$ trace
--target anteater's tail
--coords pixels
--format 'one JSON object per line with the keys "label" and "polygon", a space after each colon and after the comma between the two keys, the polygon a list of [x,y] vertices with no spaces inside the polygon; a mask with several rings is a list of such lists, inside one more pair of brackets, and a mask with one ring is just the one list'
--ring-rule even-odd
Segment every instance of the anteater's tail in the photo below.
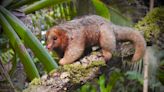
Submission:
{"label": "anteater's tail", "polygon": [[117,27],[119,28],[114,30],[116,37],[117,40],[124,41],[130,41],[134,44],[135,50],[134,56],[133,56],[132,60],[133,62],[138,61],[144,56],[146,48],[146,43],[143,36],[139,33],[141,32],[135,30],[131,28],[125,27],[119,27],[121,28]]}

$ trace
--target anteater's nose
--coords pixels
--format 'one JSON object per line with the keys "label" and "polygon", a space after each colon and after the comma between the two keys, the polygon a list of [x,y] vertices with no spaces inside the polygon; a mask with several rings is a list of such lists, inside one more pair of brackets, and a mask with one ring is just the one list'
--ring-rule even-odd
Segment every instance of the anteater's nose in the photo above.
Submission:
{"label": "anteater's nose", "polygon": [[50,44],[46,45],[47,50],[48,49],[51,49],[52,48],[52,44]]}

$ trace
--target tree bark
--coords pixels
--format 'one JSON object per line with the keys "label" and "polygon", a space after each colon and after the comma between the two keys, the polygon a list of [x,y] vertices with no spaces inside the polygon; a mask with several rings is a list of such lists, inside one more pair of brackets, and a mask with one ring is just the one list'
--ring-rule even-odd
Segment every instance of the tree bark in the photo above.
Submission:
{"label": "tree bark", "polygon": [[91,54],[85,56],[81,59],[72,64],[62,66],[59,69],[52,73],[48,75],[44,75],[41,79],[37,79],[31,82],[27,89],[24,90],[24,92],[64,92],[62,91],[70,92],[78,88],[82,85],[88,81],[92,80],[97,77],[104,72],[109,71],[112,66],[121,67],[117,65],[121,65],[123,56],[124,58],[124,60],[129,60],[129,56],[130,57],[130,59],[134,52],[134,49],[132,45],[128,43],[122,43],[117,45],[117,50],[115,54],[111,60],[105,64],[105,61],[100,50],[92,52]]}

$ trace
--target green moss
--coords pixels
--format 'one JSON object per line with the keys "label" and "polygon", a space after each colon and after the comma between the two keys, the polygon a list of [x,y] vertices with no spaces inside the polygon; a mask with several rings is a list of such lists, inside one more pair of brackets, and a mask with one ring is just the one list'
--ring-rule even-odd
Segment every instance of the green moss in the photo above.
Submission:
{"label": "green moss", "polygon": [[143,20],[138,22],[135,26],[135,28],[144,32],[144,34],[146,41],[150,42],[149,41],[151,40],[151,36],[152,37],[156,40],[160,31],[164,31],[164,7],[159,7],[161,8],[155,8],[150,12],[149,12]]}
{"label": "green moss", "polygon": [[91,65],[86,66],[79,64],[74,64],[64,65],[63,67],[59,67],[58,72],[68,72],[70,75],[70,81],[73,83],[80,83],[80,81],[87,77],[92,73],[95,72],[93,71],[99,68],[97,67],[105,66],[105,62],[101,61],[95,61],[90,64]]}
{"label": "green moss", "polygon": [[112,53],[113,57],[117,57],[121,56],[121,53],[116,51]]}
{"label": "green moss", "polygon": [[96,55],[100,52],[94,51],[90,53],[93,55]]}
{"label": "green moss", "polygon": [[[68,76],[72,84],[73,83],[79,83],[87,78],[94,73],[95,74],[99,68],[106,65],[104,61],[93,61],[92,63],[87,65],[81,64],[70,64],[62,66],[61,66],[57,69],[54,70],[49,73],[49,77],[50,76],[52,75],[53,77],[54,72],[62,73],[65,72],[69,73],[70,76]],[[29,84],[32,85],[41,85],[47,83],[45,82],[44,81],[44,80],[39,79],[35,79]]]}
{"label": "green moss", "polygon": [[40,78],[36,78],[32,80],[30,84],[31,85],[41,85],[42,83]]}
{"label": "green moss", "polygon": [[96,62],[91,62],[93,63],[86,68],[91,68],[96,67],[105,66],[106,65],[105,62],[101,61],[94,61]]}
{"label": "green moss", "polygon": [[58,70],[54,69],[50,71],[49,74],[50,76],[54,74],[54,73]]}

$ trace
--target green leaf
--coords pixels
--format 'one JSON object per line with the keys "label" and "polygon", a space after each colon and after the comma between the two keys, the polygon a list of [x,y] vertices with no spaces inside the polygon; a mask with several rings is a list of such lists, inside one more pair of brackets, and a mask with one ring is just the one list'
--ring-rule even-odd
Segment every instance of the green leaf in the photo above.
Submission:
{"label": "green leaf", "polygon": [[115,24],[123,26],[132,26],[133,25],[132,21],[121,14],[121,13],[114,9],[110,7],[109,8],[110,13],[111,15],[111,19],[110,17],[112,23],[113,22]]}
{"label": "green leaf", "polygon": [[100,86],[100,91],[103,92],[107,92],[107,90],[105,86],[105,79],[106,81],[105,76],[104,74],[100,76],[98,82]]}
{"label": "green leaf", "polygon": [[37,58],[42,62],[46,70],[49,72],[54,69],[58,67],[57,63],[54,60],[50,55],[48,52],[39,41],[32,33],[23,23],[22,21],[21,21],[15,16],[7,10],[4,8],[0,6],[0,10],[6,18],[10,23],[13,28],[14,28],[18,35],[22,38],[26,45],[30,47],[30,48],[34,53]]}
{"label": "green leaf", "polygon": [[35,2],[35,1],[39,1],[37,0],[20,0],[16,2],[11,4],[11,5],[6,8],[13,9],[18,8],[23,6],[24,5]]}
{"label": "green leaf", "polygon": [[27,14],[28,14],[43,8],[46,7],[53,5],[62,3],[67,1],[71,1],[69,0],[40,0],[42,1],[38,1],[33,4],[32,4],[22,10]]}
{"label": "green leaf", "polygon": [[164,61],[163,59],[160,63],[160,64],[157,70],[157,77],[162,84],[164,85]]}
{"label": "green leaf", "polygon": [[121,77],[123,76],[121,72],[119,71],[121,70],[115,69],[116,70],[112,72],[110,76],[110,81],[107,86],[107,88],[108,92],[111,92],[113,87],[114,87],[117,81],[120,80]]}
{"label": "green leaf", "polygon": [[2,27],[4,31],[5,32],[9,39],[11,44],[14,48],[18,54],[24,66],[26,72],[29,78],[30,80],[31,78],[31,80],[35,78],[39,78],[39,74],[35,65],[27,51],[25,47],[16,33],[11,26],[7,21],[4,16],[0,13],[0,19]]}
{"label": "green leaf", "polygon": [[0,34],[0,46],[1,50],[0,48],[0,54],[5,51],[9,49],[7,47],[9,43],[9,39],[7,39],[6,35],[2,34]]}
{"label": "green leaf", "polygon": [[80,92],[88,92],[88,91],[90,87],[90,85],[88,84],[84,84],[86,85],[83,85]]}
{"label": "green leaf", "polygon": [[95,8],[96,12],[96,14],[100,15],[101,16],[110,20],[110,14],[108,8],[102,1],[98,0],[92,0],[92,2]]}
{"label": "green leaf", "polygon": [[127,78],[132,80],[136,80],[137,81],[141,83],[139,84],[143,84],[143,76],[139,73],[135,71],[128,71],[128,73],[127,71],[125,75],[127,75]]}

